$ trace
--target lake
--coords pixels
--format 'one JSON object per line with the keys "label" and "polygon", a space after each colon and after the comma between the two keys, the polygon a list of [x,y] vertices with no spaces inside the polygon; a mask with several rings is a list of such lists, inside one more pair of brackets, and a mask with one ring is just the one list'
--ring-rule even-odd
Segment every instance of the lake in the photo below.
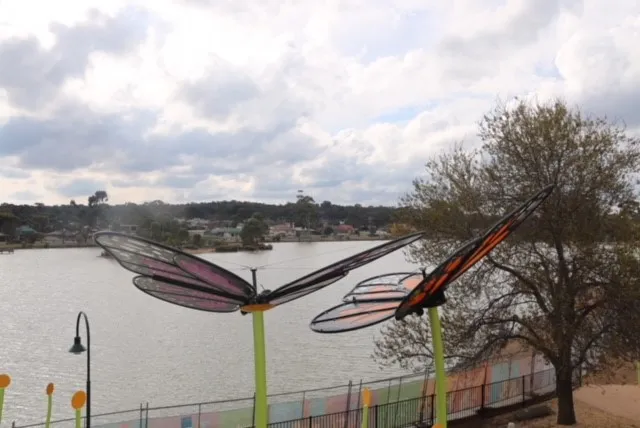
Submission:
{"label": "lake", "polygon": [[[3,426],[14,420],[19,424],[42,421],[46,412],[45,386],[52,381],[56,387],[53,419],[73,417],[69,402],[73,391],[85,388],[86,356],[67,353],[75,335],[77,311],[84,310],[89,317],[91,332],[92,414],[138,408],[143,401],[155,406],[245,397],[253,395],[254,373],[251,317],[239,313],[217,314],[191,310],[157,300],[137,290],[131,283],[132,274],[112,260],[99,257],[101,248],[78,249],[20,250],[11,255],[0,255],[0,372],[12,376],[12,384],[6,392]],[[376,274],[414,270],[400,250],[350,274],[344,279],[320,291],[276,308],[265,314],[269,392],[273,393],[334,385],[405,374],[399,369],[380,369],[370,356],[379,327],[341,334],[324,335],[312,332],[307,325],[314,316],[334,305],[359,281]],[[250,281],[251,272],[242,266],[272,265],[258,271],[258,283],[272,289],[323,266],[381,243],[373,241],[318,243],[275,243],[272,251],[253,253],[212,253],[199,256],[231,270]],[[82,324],[81,335],[85,344],[86,335]]]}

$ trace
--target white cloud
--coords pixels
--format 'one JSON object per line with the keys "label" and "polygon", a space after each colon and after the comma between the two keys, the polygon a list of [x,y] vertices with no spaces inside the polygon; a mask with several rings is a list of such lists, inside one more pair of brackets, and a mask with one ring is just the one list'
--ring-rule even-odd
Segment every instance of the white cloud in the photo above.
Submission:
{"label": "white cloud", "polygon": [[30,196],[48,203],[66,202],[70,197],[83,198],[88,187],[104,184],[113,202],[159,199],[169,201],[218,198],[289,201],[300,187],[320,200],[357,203],[395,203],[398,195],[407,189],[428,156],[464,139],[467,145],[476,144],[476,121],[499,98],[534,96],[540,99],[560,95],[590,111],[626,120],[632,130],[640,128],[640,114],[636,106],[640,91],[640,53],[634,46],[640,31],[640,7],[635,0],[620,0],[615,7],[593,0],[434,1],[334,0],[323,2],[169,0],[70,1],[49,6],[31,1],[4,0],[0,5],[0,158],[0,201],[22,202]]}

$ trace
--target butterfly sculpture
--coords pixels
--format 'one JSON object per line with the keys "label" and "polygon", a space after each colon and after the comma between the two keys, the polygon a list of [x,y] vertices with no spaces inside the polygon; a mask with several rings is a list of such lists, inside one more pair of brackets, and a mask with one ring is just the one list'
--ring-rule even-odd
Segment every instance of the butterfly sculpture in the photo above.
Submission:
{"label": "butterfly sculpture", "polygon": [[460,247],[448,258],[428,274],[424,271],[420,273],[410,272],[386,274],[367,279],[359,283],[348,293],[344,296],[342,303],[323,312],[314,318],[310,325],[311,329],[320,333],[337,333],[351,331],[371,326],[392,318],[400,320],[411,314],[423,315],[425,307],[429,310],[436,368],[436,386],[444,388],[437,390],[438,422],[446,428],[446,396],[444,370],[444,357],[438,313],[436,308],[446,302],[445,293],[446,287],[458,278],[489,253],[527,219],[551,193],[555,186],[549,185],[502,218],[479,237],[469,240]]}
{"label": "butterfly sculpture", "polygon": [[258,292],[256,280],[256,270],[252,269],[253,283],[248,282],[234,273],[198,257],[159,243],[135,236],[106,231],[94,234],[95,242],[118,261],[122,267],[137,274],[133,279],[134,285],[143,292],[164,301],[192,309],[214,312],[234,312],[239,310],[243,314],[252,313],[253,317],[256,382],[256,401],[255,420],[257,428],[265,428],[268,420],[267,408],[266,373],[263,312],[281,304],[294,300],[319,290],[345,277],[350,271],[363,266],[422,238],[423,232],[413,233],[366,250],[299,278],[272,291],[266,290]]}

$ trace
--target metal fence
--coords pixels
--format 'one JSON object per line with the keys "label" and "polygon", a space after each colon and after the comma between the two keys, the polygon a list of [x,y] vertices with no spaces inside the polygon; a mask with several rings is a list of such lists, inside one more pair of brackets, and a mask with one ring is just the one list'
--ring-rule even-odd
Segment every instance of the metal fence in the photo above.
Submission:
{"label": "metal fence", "polygon": [[[396,428],[422,426],[432,426],[436,417],[435,395],[431,394],[420,397],[407,399],[385,404],[377,404],[365,410],[361,408],[345,410],[341,412],[269,424],[268,428],[360,428],[364,411],[368,412],[369,428]],[[513,406],[517,404],[525,405],[532,400],[555,391],[555,373],[553,369],[535,374],[449,392],[447,393],[448,420],[452,421],[472,417],[486,409],[496,409]]]}
{"label": "metal fence", "polygon": [[[432,396],[435,392],[435,380],[425,373],[366,382],[351,382],[341,386],[269,395],[269,421],[272,427],[298,427],[304,420],[308,427],[355,427],[353,419],[361,420],[361,399],[363,388],[368,388],[372,394],[372,413],[377,408],[378,416],[370,416],[379,422],[371,427],[395,426],[416,415],[415,410],[420,402],[420,412],[428,416],[433,410]],[[538,391],[555,386],[555,376],[549,365],[539,356],[521,356],[516,359],[489,364],[466,372],[450,373],[448,377],[449,410],[453,418],[462,417],[480,406],[493,406],[522,396],[522,392]],[[254,421],[254,397],[240,399],[158,407],[150,407],[147,402],[136,409],[91,415],[91,425],[95,428],[236,428],[252,427]],[[52,421],[53,428],[70,428],[74,426],[74,418]],[[39,427],[45,424],[18,425],[14,421],[13,428],[26,428]],[[474,408],[468,403],[476,403]],[[414,408],[413,413],[406,409]]]}

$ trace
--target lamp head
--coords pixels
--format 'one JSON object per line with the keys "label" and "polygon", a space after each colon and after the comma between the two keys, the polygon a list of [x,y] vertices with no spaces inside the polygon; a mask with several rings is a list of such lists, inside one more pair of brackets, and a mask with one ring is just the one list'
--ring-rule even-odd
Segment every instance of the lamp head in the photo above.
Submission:
{"label": "lamp head", "polygon": [[86,348],[82,345],[81,341],[81,337],[77,336],[74,338],[74,342],[72,346],[69,350],[70,353],[76,354],[80,354],[86,351]]}

